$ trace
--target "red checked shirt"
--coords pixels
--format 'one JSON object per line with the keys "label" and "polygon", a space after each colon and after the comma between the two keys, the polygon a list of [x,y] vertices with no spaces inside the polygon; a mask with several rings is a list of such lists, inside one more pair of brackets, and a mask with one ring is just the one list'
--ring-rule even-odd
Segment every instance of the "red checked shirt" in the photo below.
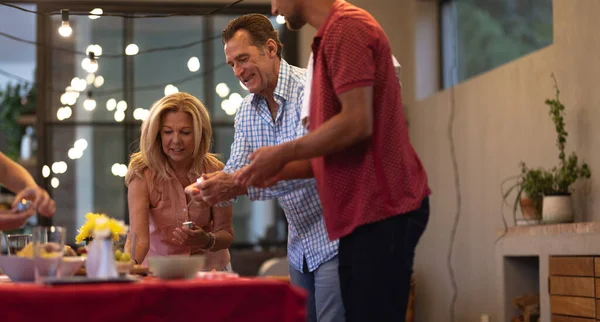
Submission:
{"label": "red checked shirt", "polygon": [[373,17],[365,11],[342,0],[336,0],[328,17],[315,36],[312,47],[314,60],[312,86],[310,97],[309,130],[313,131],[341,111],[341,105],[337,95],[361,87],[373,87],[373,130],[371,138],[337,153],[312,159],[311,162],[323,208],[329,238],[333,240],[351,234],[357,227],[418,209],[423,199],[431,193],[427,183],[427,175],[410,141],[402,106],[400,89],[393,64],[390,43],[383,30]]}

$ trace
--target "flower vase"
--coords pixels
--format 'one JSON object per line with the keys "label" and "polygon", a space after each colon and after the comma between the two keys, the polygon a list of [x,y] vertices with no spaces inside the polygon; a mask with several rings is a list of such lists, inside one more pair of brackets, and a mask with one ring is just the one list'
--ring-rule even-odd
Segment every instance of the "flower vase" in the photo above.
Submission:
{"label": "flower vase", "polygon": [[96,239],[92,240],[88,247],[88,251],[86,263],[86,273],[88,278],[101,278],[105,279],[118,277],[114,255],[112,247],[112,241],[108,238],[104,238],[102,239]]}

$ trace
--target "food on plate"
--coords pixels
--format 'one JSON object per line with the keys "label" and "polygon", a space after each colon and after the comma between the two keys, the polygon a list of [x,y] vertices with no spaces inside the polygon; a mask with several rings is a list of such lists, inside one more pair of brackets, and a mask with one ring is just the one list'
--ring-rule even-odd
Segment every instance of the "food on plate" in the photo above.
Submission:
{"label": "food on plate", "polygon": [[[54,257],[58,256],[59,248],[60,246],[56,243],[45,243],[41,249],[41,257]],[[17,256],[33,258],[33,243],[28,243],[24,248],[17,252]],[[66,245],[63,248],[63,255],[68,257],[77,256],[74,250],[70,246]]]}

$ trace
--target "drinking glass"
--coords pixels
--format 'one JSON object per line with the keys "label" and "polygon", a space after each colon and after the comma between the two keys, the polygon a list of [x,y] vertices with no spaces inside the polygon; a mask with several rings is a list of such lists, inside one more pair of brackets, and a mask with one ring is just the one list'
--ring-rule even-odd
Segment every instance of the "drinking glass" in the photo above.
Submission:
{"label": "drinking glass", "polygon": [[32,236],[31,234],[8,234],[6,235],[7,247],[8,255],[17,255],[17,253],[23,249],[31,240]]}
{"label": "drinking glass", "polygon": [[33,250],[35,269],[35,283],[43,283],[47,280],[60,278],[60,267],[62,263],[64,244],[65,246],[66,232],[66,228],[57,226],[46,227],[38,226],[33,228]]}

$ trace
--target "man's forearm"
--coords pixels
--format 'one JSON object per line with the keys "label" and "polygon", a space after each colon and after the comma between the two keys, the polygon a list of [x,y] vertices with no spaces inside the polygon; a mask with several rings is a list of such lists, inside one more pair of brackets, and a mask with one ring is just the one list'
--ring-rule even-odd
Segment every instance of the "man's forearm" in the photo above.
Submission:
{"label": "man's forearm", "polygon": [[354,118],[349,117],[341,113],[333,117],[316,130],[296,140],[285,143],[284,152],[289,161],[302,160],[318,157],[341,151],[357,143],[370,137],[371,133],[369,129],[365,129],[364,125],[360,122],[356,122]]}
{"label": "man's forearm", "polygon": [[0,155],[0,163],[2,163],[0,166],[0,184],[4,185],[7,189],[11,191],[16,193],[28,187],[37,186],[33,178],[27,170],[21,166],[4,155]]}
{"label": "man's forearm", "polygon": [[312,172],[312,167],[309,160],[301,160],[297,161],[294,161],[287,163],[281,172],[279,177],[279,181],[280,180],[305,179],[314,177],[313,170]]}

